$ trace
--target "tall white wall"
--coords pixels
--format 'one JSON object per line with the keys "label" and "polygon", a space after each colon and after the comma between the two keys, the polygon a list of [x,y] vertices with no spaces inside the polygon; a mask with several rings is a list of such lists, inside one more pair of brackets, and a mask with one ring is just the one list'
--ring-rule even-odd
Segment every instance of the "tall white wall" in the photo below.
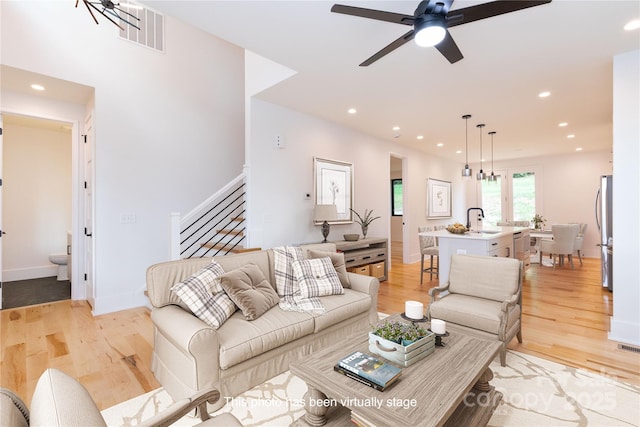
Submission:
{"label": "tall white wall", "polygon": [[640,270],[640,172],[638,166],[640,162],[640,95],[640,50],[616,56],[614,60],[614,88],[613,123],[614,141],[613,216],[613,292],[614,304],[609,339],[640,345]]}
{"label": "tall white wall", "polygon": [[22,280],[57,275],[57,267],[48,261],[49,254],[55,253],[66,254],[67,230],[71,230],[71,165],[71,130],[46,128],[14,123],[5,116],[3,134],[3,200],[2,207],[3,229],[8,233],[2,237],[3,250],[2,268],[4,281]]}
{"label": "tall white wall", "polygon": [[[95,252],[95,314],[144,305],[145,270],[150,264],[169,259],[169,213],[187,212],[242,171],[244,155],[244,54],[242,49],[166,16],[165,54],[120,39],[116,35],[116,27],[104,19],[96,26],[85,9],[66,2],[32,1],[26,2],[3,2],[0,6],[2,64],[78,83],[95,88],[95,213],[94,230]],[[124,213],[137,215],[135,224],[122,224],[119,217]]]}
{"label": "tall white wall", "polygon": [[[426,216],[426,180],[430,177],[452,181],[454,217],[461,217],[464,198],[461,189],[459,175],[460,164],[437,158],[431,158],[420,152],[358,133],[324,120],[255,99],[252,102],[252,139],[250,143],[253,160],[249,166],[251,178],[251,216],[254,222],[251,232],[253,246],[267,247],[318,241],[322,239],[319,226],[313,226],[313,157],[353,163],[354,172],[354,203],[356,212],[372,209],[381,219],[374,221],[369,228],[368,236],[390,238],[390,154],[408,157],[407,178],[403,183],[408,202],[405,208],[405,226],[409,241],[409,256],[413,262],[419,260],[417,227],[428,223]],[[332,225],[329,240],[341,240],[344,233],[360,233],[359,225]],[[287,146],[282,149],[275,148],[275,135],[283,135]],[[431,223],[447,223],[452,219],[443,219]],[[311,193],[311,199],[305,200],[305,193]]]}

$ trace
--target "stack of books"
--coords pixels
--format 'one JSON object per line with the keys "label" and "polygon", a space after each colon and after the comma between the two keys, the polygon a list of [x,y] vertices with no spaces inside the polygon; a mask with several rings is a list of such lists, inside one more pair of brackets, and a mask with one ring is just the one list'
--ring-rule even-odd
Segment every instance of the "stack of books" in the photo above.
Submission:
{"label": "stack of books", "polygon": [[401,375],[401,369],[388,363],[383,362],[376,358],[368,354],[356,351],[342,359],[334,366],[334,370],[359,382],[380,391],[384,391],[389,386],[395,382]]}

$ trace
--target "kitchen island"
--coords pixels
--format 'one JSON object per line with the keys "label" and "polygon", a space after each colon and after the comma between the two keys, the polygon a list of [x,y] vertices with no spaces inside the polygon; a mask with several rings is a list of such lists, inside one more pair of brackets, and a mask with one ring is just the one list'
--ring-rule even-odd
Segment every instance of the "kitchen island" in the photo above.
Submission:
{"label": "kitchen island", "polygon": [[523,269],[526,270],[530,266],[529,239],[530,228],[524,227],[504,227],[473,229],[463,234],[455,234],[445,230],[434,231],[419,233],[419,235],[432,236],[437,238],[439,249],[438,265],[439,275],[439,284],[445,284],[448,280],[452,254],[469,254],[500,257],[508,257],[523,260]]}

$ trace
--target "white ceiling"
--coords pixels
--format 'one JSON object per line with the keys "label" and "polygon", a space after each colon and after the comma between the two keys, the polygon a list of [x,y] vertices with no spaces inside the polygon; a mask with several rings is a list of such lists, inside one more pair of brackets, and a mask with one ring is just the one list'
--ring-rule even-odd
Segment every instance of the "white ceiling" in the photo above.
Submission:
{"label": "white ceiling", "polygon": [[[409,30],[407,26],[332,13],[330,1],[143,1],[150,7],[188,22],[228,41],[297,71],[295,76],[259,95],[265,100],[327,119],[383,139],[408,145],[438,156],[464,161],[465,125],[462,115],[469,114],[469,162],[477,162],[480,156],[478,123],[485,123],[483,142],[485,161],[490,158],[490,137],[485,133],[495,130],[495,160],[572,152],[580,146],[584,151],[610,149],[612,142],[612,67],[614,55],[640,49],[640,31],[623,31],[623,26],[632,19],[640,18],[640,1],[584,1],[556,0],[548,4],[455,27],[450,32],[464,55],[464,60],[451,64],[433,48],[420,48],[410,42],[368,67],[358,67],[361,62]],[[418,1],[351,1],[339,3],[412,15]],[[484,2],[456,0],[452,10]],[[536,94],[544,90],[552,92],[550,97],[541,100]],[[346,113],[350,106],[359,110],[355,116]],[[570,123],[565,129],[557,126],[562,121]],[[575,139],[566,139],[569,133],[575,134]]]}
{"label": "white ceiling", "polygon": [[[495,160],[574,152],[578,146],[587,151],[612,149],[612,75],[613,55],[640,49],[640,31],[624,31],[623,26],[632,19],[640,19],[640,1],[554,0],[548,4],[455,27],[450,32],[464,55],[463,60],[451,65],[435,48],[419,48],[411,41],[367,68],[357,65],[407,31],[408,26],[331,13],[332,1],[142,1],[156,10],[188,22],[226,40],[296,71],[294,76],[260,94],[262,99],[330,120],[382,139],[408,145],[430,154],[465,162],[465,123],[461,116],[469,113],[469,163],[480,161],[478,122],[483,124],[483,156],[485,161],[491,160],[489,131],[496,131],[494,151]],[[47,87],[47,95],[70,102],[85,102],[93,89],[2,66],[2,89],[26,88],[38,76]],[[412,15],[418,1],[351,1],[339,3]],[[485,2],[456,0],[451,10]],[[541,100],[536,94],[544,90],[552,92],[550,97]],[[351,106],[359,111],[354,116],[346,112]],[[557,127],[559,122],[569,122],[566,128]]]}

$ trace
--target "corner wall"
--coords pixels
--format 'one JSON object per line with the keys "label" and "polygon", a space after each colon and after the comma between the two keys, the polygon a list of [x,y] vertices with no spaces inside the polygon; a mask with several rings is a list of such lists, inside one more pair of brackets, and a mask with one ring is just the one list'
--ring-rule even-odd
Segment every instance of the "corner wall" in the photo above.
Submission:
{"label": "corner wall", "polygon": [[613,208],[613,316],[611,323],[610,339],[640,346],[640,280],[640,174],[638,166],[640,159],[639,143],[640,139],[640,51],[634,51],[614,57],[613,136],[614,141]]}

